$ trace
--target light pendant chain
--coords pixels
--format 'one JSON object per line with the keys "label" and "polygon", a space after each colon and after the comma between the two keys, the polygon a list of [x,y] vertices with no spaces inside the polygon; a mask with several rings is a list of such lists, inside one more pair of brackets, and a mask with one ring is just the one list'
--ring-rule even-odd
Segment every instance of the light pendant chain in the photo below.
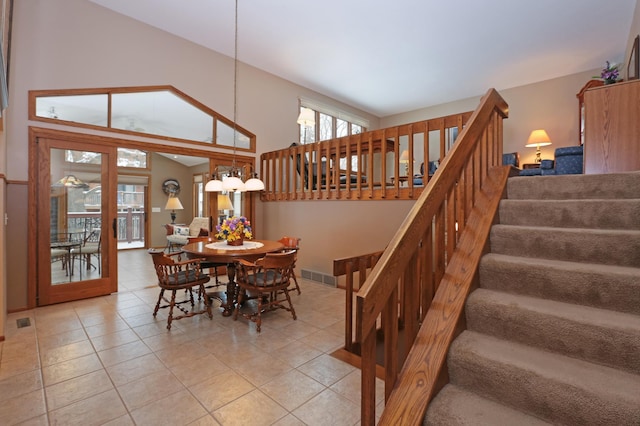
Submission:
{"label": "light pendant chain", "polygon": [[235,0],[235,23],[234,46],[234,69],[233,92],[233,150],[232,173],[237,172],[236,165],[236,147],[237,131],[236,127],[237,113],[237,87],[238,65],[238,0]]}

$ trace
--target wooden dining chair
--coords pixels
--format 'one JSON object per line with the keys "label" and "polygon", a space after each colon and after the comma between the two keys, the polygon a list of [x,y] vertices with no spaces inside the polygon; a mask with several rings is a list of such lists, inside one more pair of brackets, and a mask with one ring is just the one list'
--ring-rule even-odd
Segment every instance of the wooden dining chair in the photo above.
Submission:
{"label": "wooden dining chair", "polygon": [[[160,308],[169,308],[167,323],[167,329],[171,330],[171,325],[172,321],[200,314],[205,314],[212,319],[211,302],[207,296],[203,298],[205,308],[198,311],[194,310],[195,305],[192,288],[197,287],[197,291],[204,293],[204,284],[210,280],[210,276],[203,272],[200,265],[201,259],[193,259],[181,260],[182,252],[166,254],[161,250],[150,249],[149,252],[151,254],[158,279],[158,284],[161,290],[153,314],[154,318]],[[187,300],[176,302],[176,292],[179,290],[187,290],[189,296]],[[174,306],[184,313],[182,315],[173,317],[173,312]],[[180,305],[187,302],[191,302],[191,312]],[[164,295],[166,289],[171,291],[171,299],[167,300]],[[160,306],[163,300],[168,304]]]}
{"label": "wooden dining chair", "polygon": [[292,278],[295,285],[296,291],[297,289],[298,294],[301,294],[301,290],[299,285],[297,281],[297,278],[295,274],[295,267],[296,267],[295,263],[297,260],[297,253],[300,249],[299,245],[301,238],[296,237],[284,236],[278,241],[284,245],[284,251],[295,250],[295,258],[293,267],[292,272]]}
{"label": "wooden dining chair", "polygon": [[[252,263],[242,259],[236,261],[236,274],[235,281],[239,288],[238,298],[233,317],[236,321],[239,314],[256,323],[257,332],[261,332],[262,313],[280,308],[292,313],[293,320],[297,319],[288,290],[295,260],[295,250],[278,253],[269,253]],[[240,313],[241,306],[248,298],[249,293],[257,300],[257,310]]]}

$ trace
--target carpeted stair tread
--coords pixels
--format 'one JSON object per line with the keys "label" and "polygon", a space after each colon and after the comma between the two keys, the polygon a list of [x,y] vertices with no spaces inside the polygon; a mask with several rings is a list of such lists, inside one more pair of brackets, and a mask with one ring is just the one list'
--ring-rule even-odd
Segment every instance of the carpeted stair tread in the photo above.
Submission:
{"label": "carpeted stair tread", "polygon": [[508,199],[551,199],[555,200],[576,199],[593,199],[640,198],[640,172],[628,172],[626,173],[617,173],[593,175],[560,175],[550,176],[516,177],[508,179],[507,188]]}
{"label": "carpeted stair tread", "polygon": [[499,225],[494,225],[491,230],[490,238],[491,252],[495,253],[571,261],[626,266],[635,266],[640,265],[640,231],[628,230],[614,230],[567,228]]}
{"label": "carpeted stair tread", "polygon": [[448,360],[450,382],[469,391],[556,424],[595,425],[629,425],[637,423],[640,418],[640,376],[516,343],[466,330],[451,345]]}
{"label": "carpeted stair tread", "polygon": [[499,215],[501,224],[510,225],[579,228],[622,229],[640,230],[640,199],[613,200],[609,199],[551,200],[537,200],[503,199],[500,204]]}
{"label": "carpeted stair tread", "polygon": [[490,253],[482,257],[479,271],[481,288],[491,289],[536,297],[542,297],[558,301],[578,304],[640,315],[640,268],[626,267],[587,263],[580,263],[547,259],[520,257],[494,253]]}
{"label": "carpeted stair tread", "polygon": [[625,370],[635,374],[640,374],[640,316],[601,309],[484,289],[476,289],[468,299],[466,306],[467,329],[503,339],[521,343],[604,365]]}
{"label": "carpeted stair tread", "polygon": [[539,419],[466,391],[456,386],[449,384],[442,389],[430,405],[423,424],[427,426],[438,426],[442,425],[453,426],[490,426],[499,425],[542,426],[551,424]]}

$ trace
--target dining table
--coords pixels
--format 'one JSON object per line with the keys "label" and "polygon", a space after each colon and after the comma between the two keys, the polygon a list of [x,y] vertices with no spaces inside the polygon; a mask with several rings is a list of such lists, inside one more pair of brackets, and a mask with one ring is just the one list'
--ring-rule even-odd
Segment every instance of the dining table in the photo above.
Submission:
{"label": "dining table", "polygon": [[235,262],[241,259],[251,262],[253,262],[264,256],[268,253],[279,252],[284,249],[284,245],[278,241],[264,240],[244,240],[243,244],[238,246],[229,245],[226,241],[209,238],[189,243],[183,246],[182,250],[190,259],[199,258],[209,263],[222,264],[226,264],[228,281],[224,294],[207,294],[208,297],[216,298],[221,301],[223,310],[222,316],[231,316],[237,299],[237,287],[235,281]]}

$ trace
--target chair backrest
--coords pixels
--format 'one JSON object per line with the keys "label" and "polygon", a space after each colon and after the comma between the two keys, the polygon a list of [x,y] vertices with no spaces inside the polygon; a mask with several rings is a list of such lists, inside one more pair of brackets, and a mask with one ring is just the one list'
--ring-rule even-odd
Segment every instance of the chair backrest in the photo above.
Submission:
{"label": "chair backrest", "polygon": [[283,236],[279,241],[280,243],[284,245],[286,251],[287,250],[299,250],[299,243],[302,239],[297,237]]}
{"label": "chair backrest", "polygon": [[101,230],[102,229],[98,228],[92,230],[85,239],[84,242],[85,247],[88,244],[99,245],[101,241]]}
{"label": "chair backrest", "polygon": [[270,278],[274,281],[271,283],[275,285],[288,283],[293,273],[293,269],[295,265],[296,257],[296,250],[289,250],[289,251],[277,253],[267,253],[264,257],[259,259],[255,262],[256,266],[260,267],[265,275],[265,280]]}

